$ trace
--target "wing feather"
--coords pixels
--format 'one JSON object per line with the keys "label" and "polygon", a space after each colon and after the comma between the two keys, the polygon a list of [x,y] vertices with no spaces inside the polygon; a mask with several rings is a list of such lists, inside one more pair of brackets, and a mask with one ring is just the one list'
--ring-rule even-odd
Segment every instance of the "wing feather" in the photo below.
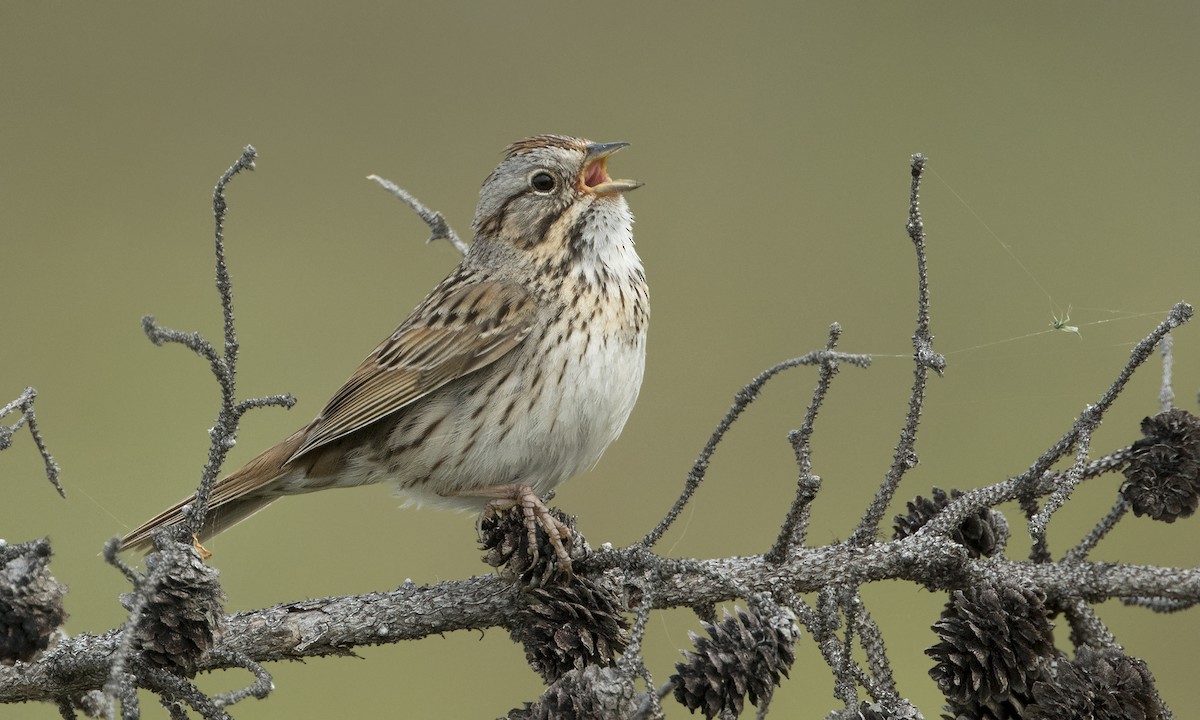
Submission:
{"label": "wing feather", "polygon": [[531,333],[537,310],[533,297],[518,284],[505,281],[478,281],[465,284],[453,283],[454,275],[441,286],[390,336],[373,351],[332,398],[308,430],[304,442],[287,461],[290,462],[312,450],[365,427],[407,406],[449,382],[495,362],[521,343]]}

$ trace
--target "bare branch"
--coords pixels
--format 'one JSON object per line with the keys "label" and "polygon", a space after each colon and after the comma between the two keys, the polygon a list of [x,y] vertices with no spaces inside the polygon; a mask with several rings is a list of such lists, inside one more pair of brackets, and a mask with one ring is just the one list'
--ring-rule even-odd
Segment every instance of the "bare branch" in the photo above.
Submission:
{"label": "bare branch", "polygon": [[1091,438],[1099,423],[1099,418],[1092,408],[1087,408],[1081,416],[1078,426],[1079,432],[1077,443],[1078,449],[1075,463],[1067,472],[1063,480],[1049,496],[1043,508],[1029,520],[1029,530],[1036,544],[1045,545],[1045,534],[1050,517],[1063,506],[1077,485],[1083,481],[1083,473],[1087,465]]}
{"label": "bare branch", "polygon": [[61,497],[65,498],[65,492],[60,481],[60,468],[48,450],[39,429],[33,404],[38,393],[34,387],[27,387],[16,399],[0,408],[0,419],[17,409],[21,411],[20,417],[10,426],[0,425],[0,451],[8,449],[11,445],[13,435],[24,425],[28,425],[30,434],[45,464],[46,476]]}
{"label": "bare branch", "polygon": [[[636,545],[626,550],[599,550],[590,559],[598,566],[637,568],[661,561],[670,571],[657,579],[649,604],[655,609],[721,602],[755,593],[798,595],[828,587],[831,579],[854,577],[866,582],[895,578],[944,589],[982,583],[989,577],[1029,583],[1044,590],[1048,597],[1076,597],[1092,602],[1118,597],[1155,597],[1192,602],[1200,600],[1200,569],[1177,569],[1103,563],[1031,564],[996,559],[971,561],[959,545],[941,536],[922,532],[902,540],[856,548],[847,544],[821,548],[796,548],[783,563],[773,563],[761,556],[668,562]],[[229,659],[242,656],[260,662],[348,653],[355,646],[388,643],[459,630],[503,625],[518,615],[518,591],[505,580],[491,575],[427,586],[407,584],[392,592],[302,601],[227,617],[227,630],[200,669],[240,666]],[[122,640],[120,630],[98,635],[80,634],[61,643],[36,662],[0,669],[0,702],[15,702],[71,696],[103,686]],[[809,625],[819,642],[822,631]],[[628,575],[618,584],[634,584]]]}
{"label": "bare branch", "polygon": [[760,374],[736,394],[733,405],[720,422],[693,465],[680,496],[661,522],[638,543],[648,549],[657,543],[677,518],[703,480],[712,456],[725,434],[742,413],[758,396],[765,384],[772,378],[785,370],[804,365],[819,365],[832,361],[837,361],[864,368],[870,365],[870,357],[865,355],[853,355],[822,350],[781,362]]}
{"label": "bare branch", "polygon": [[219,704],[207,696],[194,685],[180,676],[160,668],[145,667],[140,669],[136,676],[141,685],[161,696],[165,703],[176,704],[180,701],[185,703],[206,720],[233,720]]}
{"label": "bare branch", "polygon": [[881,630],[859,596],[856,626],[861,646],[865,652],[871,679],[874,683],[865,685],[874,699],[878,701],[886,701],[890,704],[900,703],[901,698],[898,692]]}
{"label": "bare branch", "polygon": [[280,394],[263,397],[250,399],[242,401],[235,406],[234,411],[236,415],[240,416],[253,409],[269,407],[282,407],[288,410],[296,404],[296,398],[290,394]]}
{"label": "bare branch", "polygon": [[882,484],[850,539],[855,544],[864,545],[872,542],[905,473],[917,465],[918,459],[915,450],[916,437],[924,400],[928,372],[931,368],[940,375],[944,372],[946,362],[943,356],[932,351],[933,338],[929,326],[929,295],[924,226],[919,207],[919,193],[926,160],[920,153],[912,156],[909,214],[906,230],[916,253],[918,277],[918,309],[916,327],[912,340],[914,349],[914,379],[907,413],[894,454],[892,464]]}
{"label": "bare branch", "polygon": [[261,699],[265,698],[274,688],[272,676],[260,664],[255,662],[243,653],[233,652],[226,654],[214,650],[214,657],[220,660],[229,662],[232,667],[240,667],[250,671],[255,676],[255,681],[250,685],[240,690],[216,696],[214,700],[219,707],[227,707],[250,697]]}
{"label": "bare branch", "polygon": [[443,239],[448,241],[465,256],[471,247],[461,240],[457,234],[445,220],[441,213],[430,209],[423,204],[414,196],[394,183],[373,174],[366,177],[375,182],[412,208],[430,228],[431,234],[426,243]]}
{"label": "bare branch", "polygon": [[766,557],[776,562],[781,561],[790,545],[803,543],[810,505],[820,487],[820,479],[812,473],[811,450],[810,441],[818,411],[838,370],[837,361],[832,356],[841,334],[840,324],[832,323],[825,350],[831,355],[821,363],[817,384],[800,428],[789,433],[789,438],[795,454],[799,471],[797,492],[777,539]]}
{"label": "bare branch", "polygon": [[289,408],[295,404],[295,399],[287,394],[255,398],[239,402],[236,398],[236,368],[239,350],[233,306],[233,289],[226,259],[225,242],[225,220],[228,208],[224,189],[241,171],[255,169],[256,150],[251,146],[246,146],[238,160],[223,173],[214,187],[212,202],[214,223],[215,278],[222,310],[223,330],[223,351],[219,350],[198,332],[185,332],[160,326],[152,315],[142,318],[143,331],[156,346],[171,343],[183,345],[207,361],[221,391],[221,400],[216,423],[210,431],[211,442],[208,460],[202,470],[200,482],[183,527],[178,530],[179,539],[198,533],[208,512],[209,498],[230,449],[235,445],[240,417],[251,409],[274,406]]}
{"label": "bare branch", "polygon": [[1159,398],[1160,410],[1164,412],[1174,407],[1175,396],[1172,383],[1173,365],[1173,336],[1169,334],[1163,338],[1160,349],[1162,360],[1162,377]]}
{"label": "bare branch", "polygon": [[1064,562],[1079,562],[1085,560],[1091,551],[1128,511],[1129,505],[1123,497],[1119,497],[1113,507],[1077,546],[1068,551],[1064,558]]}
{"label": "bare branch", "polygon": [[[1154,349],[1167,334],[1189,320],[1193,314],[1192,306],[1180,302],[1169,312],[1167,317],[1131,351],[1129,360],[1112,384],[1095,405],[1087,409],[1076,423],[1026,471],[1019,476],[979,489],[968,491],[954,501],[926,526],[932,532],[946,532],[968,516],[983,508],[1014,500],[1025,500],[1048,494],[1064,483],[1069,481],[1065,473],[1049,472],[1049,468],[1074,448],[1083,425],[1089,422],[1099,422],[1104,412],[1108,410],[1135,370],[1153,354]],[[1129,448],[1124,448],[1090,463],[1079,471],[1081,481],[1118,469],[1128,462]]]}

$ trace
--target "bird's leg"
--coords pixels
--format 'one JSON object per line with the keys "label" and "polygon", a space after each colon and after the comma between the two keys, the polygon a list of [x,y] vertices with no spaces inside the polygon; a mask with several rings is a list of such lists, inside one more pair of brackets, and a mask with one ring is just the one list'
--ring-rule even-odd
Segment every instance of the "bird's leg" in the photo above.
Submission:
{"label": "bird's leg", "polygon": [[536,532],[539,524],[547,534],[558,560],[559,570],[570,573],[572,562],[563,541],[570,542],[571,536],[569,528],[555,517],[536,493],[531,486],[514,483],[481,488],[477,488],[451,493],[459,496],[478,497],[490,499],[479,517],[479,525],[484,520],[519,505],[523,510],[532,560],[535,564],[539,555]]}

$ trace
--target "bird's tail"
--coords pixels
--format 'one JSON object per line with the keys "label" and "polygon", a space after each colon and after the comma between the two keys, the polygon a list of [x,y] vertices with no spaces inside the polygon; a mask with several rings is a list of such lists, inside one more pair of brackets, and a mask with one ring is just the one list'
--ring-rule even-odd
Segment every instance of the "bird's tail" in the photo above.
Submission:
{"label": "bird's tail", "polygon": [[[204,521],[197,535],[201,543],[256,513],[282,495],[277,481],[291,472],[287,462],[302,444],[305,431],[301,430],[282,442],[270,448],[215,484]],[[121,538],[120,550],[150,551],[153,546],[153,536],[159,529],[181,524],[185,519],[183,509],[195,502],[193,494],[161,512]]]}

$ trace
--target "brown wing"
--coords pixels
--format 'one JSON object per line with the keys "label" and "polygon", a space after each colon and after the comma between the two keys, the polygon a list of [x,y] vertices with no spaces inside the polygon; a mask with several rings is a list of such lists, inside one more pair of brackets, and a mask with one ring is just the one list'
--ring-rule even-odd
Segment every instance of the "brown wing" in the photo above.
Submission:
{"label": "brown wing", "polygon": [[369,355],[343,386],[335,394],[309,429],[303,443],[289,458],[288,463],[312,450],[365,427],[401,409],[449,382],[494,362],[518,345],[531,331],[537,309],[533,297],[518,284],[502,281],[481,281],[462,284],[452,275],[394,333]]}

